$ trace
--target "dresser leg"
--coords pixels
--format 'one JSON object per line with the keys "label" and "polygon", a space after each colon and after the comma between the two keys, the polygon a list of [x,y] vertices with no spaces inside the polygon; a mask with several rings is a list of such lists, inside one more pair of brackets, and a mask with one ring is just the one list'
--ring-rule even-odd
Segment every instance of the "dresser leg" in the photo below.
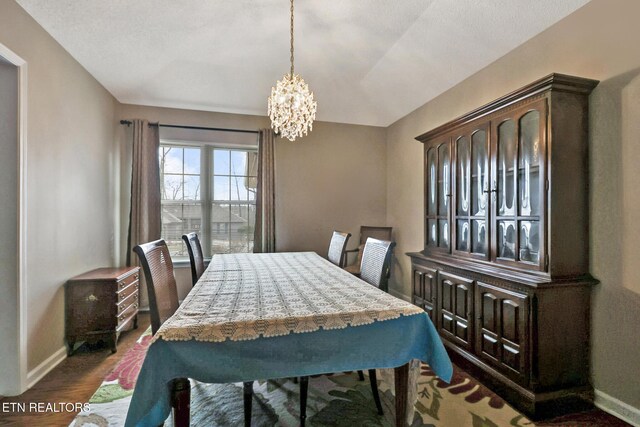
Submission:
{"label": "dresser leg", "polygon": [[396,419],[395,427],[406,427],[407,402],[408,396],[407,397],[408,385],[409,364],[406,364],[394,369],[395,389]]}
{"label": "dresser leg", "polygon": [[136,314],[133,321],[133,329],[138,329],[138,315]]}
{"label": "dresser leg", "polygon": [[68,350],[68,356],[71,356],[73,353],[76,340],[76,337],[74,336],[69,336],[68,338],[67,336]]}
{"label": "dresser leg", "polygon": [[110,347],[111,351],[112,354],[117,352],[117,347],[118,333],[116,332],[111,335],[110,343]]}

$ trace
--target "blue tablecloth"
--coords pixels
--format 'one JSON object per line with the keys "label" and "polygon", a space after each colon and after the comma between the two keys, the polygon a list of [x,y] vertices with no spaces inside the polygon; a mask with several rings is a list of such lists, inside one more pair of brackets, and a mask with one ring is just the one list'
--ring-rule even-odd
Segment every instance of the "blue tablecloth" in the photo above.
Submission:
{"label": "blue tablecloth", "polygon": [[436,374],[445,381],[450,381],[452,374],[452,365],[434,326],[425,313],[421,313],[366,325],[333,330],[326,330],[245,341],[204,342],[196,341],[170,341],[158,340],[150,346],[138,378],[127,416],[126,426],[159,426],[170,414],[168,382],[175,378],[189,378],[208,383],[226,383],[301,376],[344,371],[397,367],[416,359],[428,363]]}

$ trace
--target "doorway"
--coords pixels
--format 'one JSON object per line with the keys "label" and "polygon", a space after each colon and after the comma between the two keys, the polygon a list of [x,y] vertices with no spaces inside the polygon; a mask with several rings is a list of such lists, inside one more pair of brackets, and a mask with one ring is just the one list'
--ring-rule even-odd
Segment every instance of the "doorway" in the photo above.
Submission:
{"label": "doorway", "polygon": [[0,344],[0,396],[18,395],[25,390],[26,366],[26,349],[24,312],[23,308],[24,296],[23,279],[25,222],[22,217],[24,212],[24,123],[26,109],[24,104],[26,69],[26,63],[0,44],[0,296]]}

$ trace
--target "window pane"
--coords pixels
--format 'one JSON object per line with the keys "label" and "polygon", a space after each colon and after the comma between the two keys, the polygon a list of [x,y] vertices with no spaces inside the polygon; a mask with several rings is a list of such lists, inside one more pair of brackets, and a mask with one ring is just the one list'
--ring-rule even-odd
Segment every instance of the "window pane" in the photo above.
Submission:
{"label": "window pane", "polygon": [[489,188],[488,184],[487,155],[487,139],[485,130],[481,130],[473,134],[472,141],[471,174],[472,207],[471,214],[477,216],[484,216],[486,212]]}
{"label": "window pane", "polygon": [[539,165],[540,157],[540,130],[539,126],[540,118],[540,113],[537,111],[530,111],[520,119],[519,173],[518,181],[519,193],[519,205],[520,215],[528,216],[531,215],[539,215],[540,185]]}
{"label": "window pane", "polygon": [[498,129],[498,209],[499,215],[514,215],[515,192],[516,184],[514,172],[516,159],[516,150],[515,123],[511,119],[501,124]]}
{"label": "window pane", "polygon": [[161,173],[183,174],[183,149],[178,147],[161,147],[160,165],[160,169]]}
{"label": "window pane", "polygon": [[457,250],[467,252],[469,251],[469,222],[466,220],[458,220],[457,225],[456,242]]}
{"label": "window pane", "polygon": [[247,152],[243,151],[231,151],[231,175],[247,175]]}
{"label": "window pane", "polygon": [[438,246],[444,248],[449,248],[449,225],[448,220],[439,220],[439,238],[438,242],[439,242]]}
{"label": "window pane", "polygon": [[230,204],[221,204],[215,203],[212,204],[211,217],[211,243],[212,253],[229,253],[229,233],[230,211]]}
{"label": "window pane", "polygon": [[232,252],[247,252],[248,250],[250,240],[247,232],[248,218],[248,205],[232,205],[231,209],[230,226],[230,247]]}
{"label": "window pane", "polygon": [[213,193],[213,200],[230,200],[229,188],[230,182],[230,178],[223,176],[215,176],[213,179],[214,184],[213,187],[214,192]]}
{"label": "window pane", "polygon": [[539,261],[539,225],[538,221],[520,221],[520,241],[519,256],[521,261],[531,262],[537,264]]}
{"label": "window pane", "polygon": [[200,148],[184,148],[184,174],[200,174]]}
{"label": "window pane", "polygon": [[471,250],[473,253],[486,255],[487,250],[486,231],[485,220],[475,220],[475,219],[471,221],[472,227],[471,233],[472,237],[471,242]]}
{"label": "window pane", "polygon": [[249,151],[250,152],[247,152],[248,161],[247,159],[248,163],[247,175],[255,177],[256,175],[257,177],[258,165],[258,152],[256,151]]}
{"label": "window pane", "polygon": [[183,188],[182,175],[173,175],[165,174],[162,183],[161,181],[162,189],[161,187],[162,200],[183,200]]}
{"label": "window pane", "polygon": [[442,144],[438,149],[438,215],[445,216],[443,215],[448,215],[448,207],[450,192],[450,167],[449,148],[448,144]]}
{"label": "window pane", "polygon": [[163,203],[161,212],[162,226],[161,236],[166,242],[172,257],[187,257],[188,255],[186,248],[183,244],[181,237],[184,233],[194,232],[201,233],[202,217],[202,209],[200,203]]}
{"label": "window pane", "polygon": [[190,176],[186,175],[188,176],[184,176],[184,200],[200,200],[200,176]]}
{"label": "window pane", "polygon": [[515,223],[512,221],[498,221],[498,257],[513,259],[515,259],[515,244],[516,236]]}
{"label": "window pane", "polygon": [[246,185],[246,179],[243,177],[231,177],[231,200],[248,200],[248,195]]}
{"label": "window pane", "polygon": [[230,165],[229,161],[230,157],[230,153],[229,150],[222,150],[216,149],[213,154],[214,162],[214,175],[230,175]]}
{"label": "window pane", "polygon": [[435,148],[430,148],[427,152],[427,172],[428,188],[427,199],[428,197],[427,206],[427,215],[436,215],[436,180],[437,182],[436,173],[436,152]]}
{"label": "window pane", "polygon": [[437,246],[437,220],[431,219],[429,219],[428,222],[427,241],[427,245],[430,246]]}
{"label": "window pane", "polygon": [[470,152],[470,144],[469,140],[465,135],[457,140],[456,145],[457,152],[456,169],[457,204],[457,214],[461,216],[469,214],[469,192],[470,188],[468,176]]}

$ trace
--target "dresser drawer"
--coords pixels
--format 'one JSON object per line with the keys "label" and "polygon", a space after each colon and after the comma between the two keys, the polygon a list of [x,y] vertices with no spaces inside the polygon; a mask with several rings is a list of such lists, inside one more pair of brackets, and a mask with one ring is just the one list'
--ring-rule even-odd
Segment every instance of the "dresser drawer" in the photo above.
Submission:
{"label": "dresser drawer", "polygon": [[139,290],[139,281],[136,280],[128,285],[128,286],[117,292],[117,303],[119,304],[126,299],[131,295],[138,292]]}
{"label": "dresser drawer", "polygon": [[117,319],[118,323],[117,329],[119,329],[132,317],[137,314],[138,310],[138,303],[137,301],[123,309],[122,313],[118,315]]}
{"label": "dresser drawer", "polygon": [[138,292],[136,289],[135,291],[126,297],[126,298],[119,302],[117,304],[118,309],[117,310],[117,316],[119,316],[125,312],[131,305],[135,304],[137,308],[137,306],[139,301],[138,298]]}
{"label": "dresser drawer", "polygon": [[123,290],[135,282],[138,281],[139,277],[139,273],[137,272],[135,273],[130,275],[119,280],[116,285],[117,287],[117,291],[119,292]]}

